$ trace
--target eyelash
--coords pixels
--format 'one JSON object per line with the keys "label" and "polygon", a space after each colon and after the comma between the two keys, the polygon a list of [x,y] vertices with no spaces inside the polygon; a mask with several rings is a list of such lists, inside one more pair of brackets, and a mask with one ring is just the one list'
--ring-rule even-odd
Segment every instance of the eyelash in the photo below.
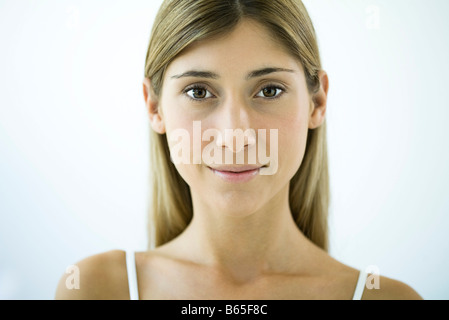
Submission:
{"label": "eyelash", "polygon": [[184,91],[184,95],[185,94],[187,98],[193,101],[198,102],[204,101],[205,100],[210,98],[205,98],[199,99],[193,98],[187,93],[193,90],[204,90],[211,94],[212,95],[209,90],[208,90],[206,86],[200,85],[195,85],[187,87]]}
{"label": "eyelash", "polygon": [[[257,97],[269,100],[273,100],[278,99],[286,92],[286,89],[276,84],[266,84],[268,85],[264,85],[258,92],[256,96]],[[265,89],[273,89],[281,91],[274,97],[265,97],[257,96]]]}
{"label": "eyelash", "polygon": [[[286,91],[286,89],[276,84],[268,84],[264,86],[257,92],[257,93],[256,97],[261,98],[268,100],[272,100],[279,99]],[[198,84],[187,87],[183,92],[187,98],[198,103],[211,98],[193,98],[187,93],[193,90],[204,90],[206,91],[213,96],[213,94],[209,91],[205,85],[198,85]],[[262,92],[265,89],[271,89],[280,90],[281,92],[274,97],[262,97],[257,95]]]}

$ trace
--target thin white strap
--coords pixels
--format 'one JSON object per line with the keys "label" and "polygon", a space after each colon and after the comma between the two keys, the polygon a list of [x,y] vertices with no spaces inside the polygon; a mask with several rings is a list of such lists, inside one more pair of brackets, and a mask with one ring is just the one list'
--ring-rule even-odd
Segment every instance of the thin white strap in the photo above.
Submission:
{"label": "thin white strap", "polygon": [[361,300],[364,290],[366,283],[366,281],[367,273],[362,270],[360,270],[358,279],[355,291],[354,290],[354,295],[352,300]]}
{"label": "thin white strap", "polygon": [[129,286],[130,300],[139,300],[137,277],[135,259],[135,252],[133,251],[126,251],[126,260],[128,279]]}

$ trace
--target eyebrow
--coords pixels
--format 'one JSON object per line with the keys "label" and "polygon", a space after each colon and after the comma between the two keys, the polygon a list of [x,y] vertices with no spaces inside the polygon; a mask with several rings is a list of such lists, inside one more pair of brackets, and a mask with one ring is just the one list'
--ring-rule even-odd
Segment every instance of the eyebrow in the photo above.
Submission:
{"label": "eyebrow", "polygon": [[246,77],[246,80],[267,75],[272,73],[283,72],[287,72],[294,73],[295,71],[290,69],[271,67],[267,67],[269,68],[264,68],[250,72]]}
{"label": "eyebrow", "polygon": [[178,75],[175,75],[170,78],[175,79],[177,79],[185,77],[192,77],[203,78],[218,79],[219,77],[219,75],[215,73],[206,71],[197,71],[191,70]]}
{"label": "eyebrow", "polygon": [[[181,74],[172,76],[171,79],[178,79],[186,77],[193,77],[200,78],[217,79],[221,77],[216,73],[208,71],[201,71],[191,70]],[[273,67],[267,67],[269,68],[264,68],[252,71],[245,77],[246,80],[267,75],[272,73],[281,72],[288,72],[293,73],[296,71],[289,69]]]}

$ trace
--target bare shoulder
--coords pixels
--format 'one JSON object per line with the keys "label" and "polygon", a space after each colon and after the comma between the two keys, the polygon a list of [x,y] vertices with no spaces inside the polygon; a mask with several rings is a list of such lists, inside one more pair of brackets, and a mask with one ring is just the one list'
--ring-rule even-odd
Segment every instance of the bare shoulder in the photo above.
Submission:
{"label": "bare shoulder", "polygon": [[110,251],[94,255],[86,258],[73,265],[70,273],[64,273],[59,282],[56,290],[55,299],[60,300],[103,300],[112,299],[116,300],[123,299],[129,299],[129,295],[126,266],[126,252],[119,250]]}
{"label": "bare shoulder", "polygon": [[[364,300],[422,300],[423,298],[411,287],[405,283],[382,275],[372,273],[367,275],[363,292],[361,299]],[[326,261],[322,263],[327,269],[327,273],[336,279],[340,278],[341,282],[336,282],[338,285],[338,291],[348,292],[347,297],[349,297],[349,292],[352,297],[355,292],[358,279],[361,270],[353,268],[339,261],[328,255],[325,255]]]}
{"label": "bare shoulder", "polygon": [[[371,288],[365,287],[363,295],[361,300],[423,300],[423,298],[411,287],[403,282],[383,276],[379,276],[378,288],[375,287]],[[369,281],[368,277],[367,284]]]}

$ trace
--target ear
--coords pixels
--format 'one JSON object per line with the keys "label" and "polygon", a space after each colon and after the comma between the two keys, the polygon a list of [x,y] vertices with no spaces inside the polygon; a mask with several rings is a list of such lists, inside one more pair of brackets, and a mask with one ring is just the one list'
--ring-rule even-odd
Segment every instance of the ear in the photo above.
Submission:
{"label": "ear", "polygon": [[156,132],[163,135],[166,131],[161,108],[159,106],[159,101],[155,94],[153,90],[149,79],[145,77],[143,81],[143,91],[145,103],[149,113],[150,122],[152,129]]}
{"label": "ear", "polygon": [[320,86],[318,91],[312,95],[312,103],[313,105],[310,113],[309,122],[309,129],[315,129],[319,127],[324,123],[327,105],[327,98],[329,86],[328,74],[324,71],[319,71],[318,75],[320,82]]}

